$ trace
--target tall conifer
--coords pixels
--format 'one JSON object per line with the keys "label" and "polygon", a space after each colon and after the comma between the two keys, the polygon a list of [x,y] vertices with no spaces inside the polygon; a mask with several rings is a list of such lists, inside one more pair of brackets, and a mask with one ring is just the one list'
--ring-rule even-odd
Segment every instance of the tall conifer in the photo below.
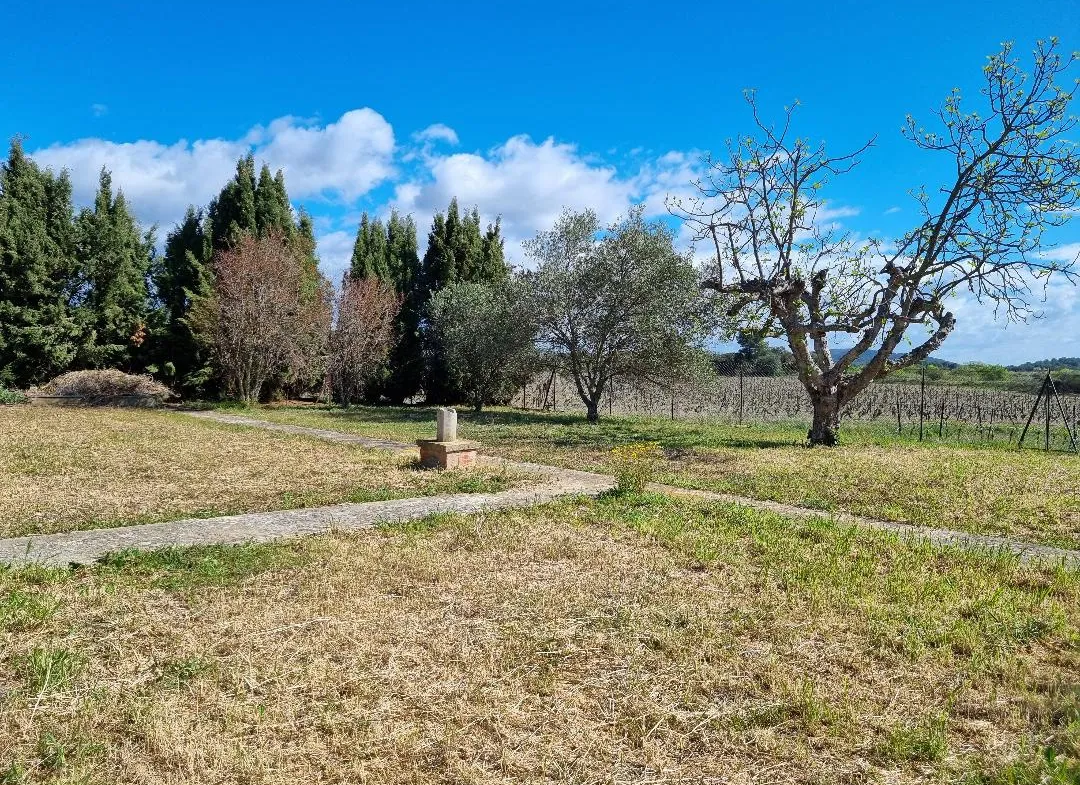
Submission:
{"label": "tall conifer", "polygon": [[131,370],[145,338],[148,310],[148,294],[147,275],[153,251],[152,234],[141,233],[121,191],[113,195],[111,174],[102,168],[94,208],[82,210],[76,222],[77,254],[83,287],[77,310],[88,338],[80,353],[79,364],[94,368],[121,367]]}
{"label": "tall conifer", "polygon": [[80,329],[71,309],[71,301],[77,294],[77,286],[70,182],[65,172],[58,175],[42,170],[24,154],[20,140],[12,141],[7,161],[0,168],[0,384],[22,387],[40,383],[65,370],[75,358],[80,340]]}

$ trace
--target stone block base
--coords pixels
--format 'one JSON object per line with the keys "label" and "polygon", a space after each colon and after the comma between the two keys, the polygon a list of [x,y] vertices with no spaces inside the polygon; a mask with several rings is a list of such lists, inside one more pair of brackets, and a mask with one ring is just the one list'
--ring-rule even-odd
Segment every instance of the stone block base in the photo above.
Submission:
{"label": "stone block base", "polygon": [[417,444],[420,448],[420,461],[422,466],[426,468],[435,468],[448,469],[468,467],[476,464],[479,443],[461,440],[442,442],[434,440],[418,440]]}

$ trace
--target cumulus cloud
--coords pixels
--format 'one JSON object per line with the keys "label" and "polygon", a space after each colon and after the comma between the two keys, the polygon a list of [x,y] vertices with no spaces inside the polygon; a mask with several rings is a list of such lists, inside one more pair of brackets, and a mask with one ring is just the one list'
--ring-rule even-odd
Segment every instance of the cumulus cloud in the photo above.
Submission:
{"label": "cumulus cloud", "polygon": [[366,108],[347,112],[335,122],[324,125],[291,117],[278,118],[265,127],[256,126],[239,139],[181,140],[170,145],[151,140],[119,142],[90,138],[40,149],[31,154],[38,162],[55,170],[66,169],[70,172],[76,203],[91,203],[102,166],[112,171],[114,183],[123,189],[142,223],[169,226],[180,218],[188,204],[206,205],[233,173],[237,158],[253,152],[257,161],[285,171],[292,198],[335,198],[351,202],[394,175],[394,137],[391,125],[378,113]]}
{"label": "cumulus cloud", "polygon": [[422,170],[413,178],[397,185],[392,207],[415,215],[420,226],[426,226],[435,212],[443,209],[455,195],[464,210],[478,205],[486,222],[501,216],[508,253],[514,261],[521,263],[520,242],[554,223],[563,208],[580,209],[593,208],[603,223],[614,219],[636,202],[644,202],[650,216],[666,213],[663,197],[669,185],[687,184],[691,157],[679,152],[639,165],[635,171],[620,173],[614,166],[583,154],[575,145],[548,138],[538,143],[526,135],[517,135],[483,153],[425,154]]}

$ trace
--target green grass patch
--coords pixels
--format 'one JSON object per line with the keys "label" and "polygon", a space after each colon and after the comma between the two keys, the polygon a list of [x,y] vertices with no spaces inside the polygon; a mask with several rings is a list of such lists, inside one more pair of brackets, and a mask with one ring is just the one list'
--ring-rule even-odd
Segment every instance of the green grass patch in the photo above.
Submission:
{"label": "green grass patch", "polygon": [[[828,511],[843,511],[874,518],[1016,538],[1070,548],[1080,548],[1080,457],[990,445],[985,447],[915,442],[892,435],[882,426],[856,425],[847,428],[844,446],[831,449],[805,447],[803,426],[781,423],[740,426],[717,422],[638,417],[604,417],[593,426],[577,415],[498,409],[477,413],[459,412],[461,435],[480,441],[488,453],[515,459],[615,474],[625,467],[615,447],[645,443],[657,443],[663,452],[650,468],[656,481],[686,488],[716,491]],[[384,439],[410,440],[431,435],[434,429],[434,409],[423,407],[354,407],[346,410],[323,407],[263,407],[250,416],[278,422],[330,429]]]}

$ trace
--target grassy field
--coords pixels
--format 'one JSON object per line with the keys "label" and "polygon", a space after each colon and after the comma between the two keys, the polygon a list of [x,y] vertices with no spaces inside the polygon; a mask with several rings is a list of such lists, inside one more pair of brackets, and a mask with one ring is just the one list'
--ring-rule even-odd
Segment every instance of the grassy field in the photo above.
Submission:
{"label": "grassy field", "polygon": [[[604,417],[593,427],[577,416],[523,412],[503,409],[479,414],[459,413],[462,436],[481,440],[490,454],[579,468],[612,471],[611,447],[635,441],[653,441],[662,444],[666,458],[657,464],[657,480],[675,485],[730,493],[827,510],[841,510],[871,517],[988,534],[1008,535],[1036,542],[1080,548],[1080,456],[994,446],[983,447],[913,442],[892,436],[885,427],[853,426],[844,430],[845,445],[830,450],[802,447],[806,432],[793,425],[741,426],[650,418]],[[429,409],[381,407],[334,409],[266,407],[251,412],[253,416],[276,421],[323,427],[365,435],[408,440],[430,435],[435,414]]]}
{"label": "grassy field", "polygon": [[85,409],[18,406],[0,408],[0,537],[269,510],[466,491],[499,490],[521,480],[501,470],[479,469],[458,474],[417,471],[409,463],[409,458],[382,451],[202,421],[175,413],[114,409]]}
{"label": "grassy field", "polygon": [[1080,575],[981,553],[944,551],[818,520],[796,522],[738,507],[641,496],[607,498],[468,518],[444,516],[368,535],[317,537],[290,544],[123,554],[90,569],[0,571],[0,776],[4,783],[296,783],[712,782],[737,783],[1070,783],[1080,776]]}

